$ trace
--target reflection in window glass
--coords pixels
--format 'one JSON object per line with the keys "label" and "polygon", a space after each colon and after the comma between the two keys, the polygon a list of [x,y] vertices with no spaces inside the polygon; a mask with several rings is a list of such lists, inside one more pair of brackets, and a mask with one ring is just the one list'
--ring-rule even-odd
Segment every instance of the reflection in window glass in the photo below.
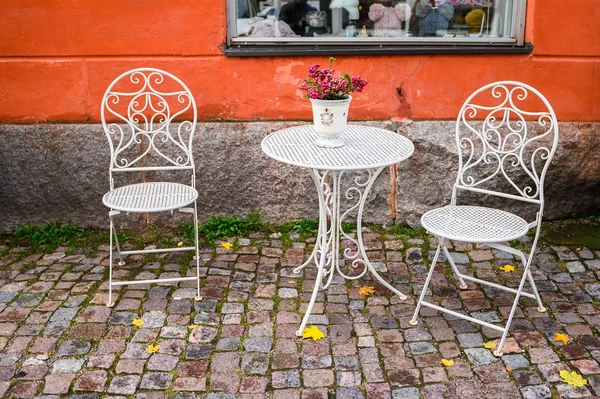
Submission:
{"label": "reflection in window glass", "polygon": [[394,38],[400,41],[409,38],[493,38],[510,37],[513,11],[513,0],[407,0],[403,1],[349,0],[236,0],[237,8],[237,37],[278,38],[349,38]]}

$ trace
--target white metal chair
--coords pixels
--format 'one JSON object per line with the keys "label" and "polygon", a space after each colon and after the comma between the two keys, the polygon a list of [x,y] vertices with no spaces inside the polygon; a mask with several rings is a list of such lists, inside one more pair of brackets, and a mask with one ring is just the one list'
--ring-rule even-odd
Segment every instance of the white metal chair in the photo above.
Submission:
{"label": "white metal chair", "polygon": [[[539,237],[544,205],[544,179],[558,143],[558,125],[554,111],[544,96],[526,84],[510,81],[501,81],[486,85],[473,93],[462,106],[456,121],[456,141],[459,157],[458,175],[453,187],[450,205],[428,211],[421,217],[421,223],[427,231],[436,237],[439,243],[412,319],[409,324],[415,326],[421,306],[426,306],[504,333],[493,355],[502,356],[502,349],[519,301],[521,296],[537,299],[539,313],[545,311],[530,270],[531,264]],[[508,319],[504,327],[453,311],[424,300],[436,264],[443,250],[453,271],[460,283],[460,289],[466,289],[465,279],[516,294]],[[445,239],[482,244],[516,255],[523,263],[523,274],[517,289],[486,281],[463,274],[458,269],[445,244]],[[537,215],[531,224],[517,215],[505,211],[481,206],[457,205],[457,194],[462,191],[497,196],[527,203],[534,204]],[[520,238],[535,227],[535,235],[528,257],[521,251],[500,243]],[[504,183],[506,190],[486,186],[497,179]],[[531,287],[533,293],[523,292],[526,279]]]}
{"label": "white metal chair", "polygon": [[[109,294],[107,306],[112,307],[112,287],[124,285],[197,280],[197,300],[200,299],[198,230],[196,200],[199,194],[195,188],[195,168],[192,153],[192,142],[196,126],[197,112],[194,97],[183,82],[170,73],[155,68],[139,68],[123,73],[111,83],[104,95],[101,108],[102,123],[109,142],[111,155],[109,173],[111,191],[104,195],[103,202],[109,208],[110,234]],[[175,210],[192,214],[195,232],[194,246],[124,251],[120,249],[113,218],[122,212],[147,213],[170,211]],[[195,251],[196,267],[196,276],[147,280],[113,281],[113,238],[120,261],[118,265],[124,265],[124,256],[132,254],[158,253],[176,251]],[[156,173],[162,178],[165,173],[177,171],[191,175],[190,185],[167,181],[145,182],[146,173]],[[131,182],[131,172],[140,172],[143,182],[115,187],[116,174]],[[192,121],[179,119],[193,113]]]}

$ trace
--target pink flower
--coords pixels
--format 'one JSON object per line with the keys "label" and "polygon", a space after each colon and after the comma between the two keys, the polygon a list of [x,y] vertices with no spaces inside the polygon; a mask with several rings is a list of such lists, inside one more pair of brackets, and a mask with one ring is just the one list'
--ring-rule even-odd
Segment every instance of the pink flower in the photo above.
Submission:
{"label": "pink flower", "polygon": [[320,69],[320,64],[314,64],[308,68],[309,76],[299,85],[299,89],[305,92],[304,98],[335,100],[348,98],[349,94],[353,92],[362,92],[368,81],[356,75],[351,77],[346,72],[342,76],[334,77],[333,61],[336,60],[331,56],[329,68],[324,69]]}
{"label": "pink flower", "polygon": [[321,99],[322,97],[322,95],[316,90],[311,90],[309,94],[309,98],[316,99]]}

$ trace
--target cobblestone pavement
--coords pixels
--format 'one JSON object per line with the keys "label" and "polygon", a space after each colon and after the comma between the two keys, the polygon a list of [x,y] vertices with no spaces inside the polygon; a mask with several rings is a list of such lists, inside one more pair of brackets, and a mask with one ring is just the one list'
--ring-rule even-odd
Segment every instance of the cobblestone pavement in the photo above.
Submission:
{"label": "cobblestone pavement", "polygon": [[[308,267],[301,275],[291,273],[309,254],[311,243],[255,235],[237,240],[233,248],[202,249],[202,301],[194,302],[193,281],[174,285],[130,286],[117,290],[116,307],[107,309],[107,246],[90,255],[74,248],[61,248],[50,254],[33,253],[26,248],[0,248],[0,393],[10,398],[204,398],[215,399],[242,398],[456,398],[578,398],[600,396],[600,317],[597,300],[600,296],[600,251],[572,247],[540,246],[533,271],[548,312],[538,314],[534,300],[522,298],[503,358],[495,358],[483,344],[497,339],[501,333],[424,308],[417,328],[407,324],[425,277],[432,241],[368,232],[364,235],[370,256],[385,277],[410,297],[404,303],[370,280],[348,282],[335,278],[331,286],[318,296],[311,322],[325,333],[324,340],[297,339],[295,335],[314,284],[315,269]],[[433,300],[453,309],[463,309],[490,322],[499,322],[508,312],[513,297],[499,291],[470,284],[468,290],[460,291],[445,263],[432,282]],[[510,254],[455,242],[451,250],[461,268],[481,277],[517,284],[520,267]],[[154,258],[130,257],[126,266],[116,268],[116,278],[151,278],[193,273],[187,267],[195,263],[183,253]],[[559,369],[580,372],[589,383],[579,388],[560,382]],[[364,285],[376,286],[377,292],[368,298],[357,292]],[[556,332],[569,336],[568,345],[554,340]],[[515,264],[517,273],[498,271],[505,264]],[[158,352],[151,354],[146,350],[150,344],[159,344]],[[136,317],[145,321],[140,328],[131,324]],[[441,359],[453,359],[453,366],[442,366]]]}

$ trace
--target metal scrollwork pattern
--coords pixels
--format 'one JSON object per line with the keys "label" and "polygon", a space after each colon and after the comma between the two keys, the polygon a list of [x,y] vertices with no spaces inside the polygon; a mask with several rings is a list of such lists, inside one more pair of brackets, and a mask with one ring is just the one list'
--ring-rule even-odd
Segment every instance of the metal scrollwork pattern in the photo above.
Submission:
{"label": "metal scrollwork pattern", "polygon": [[[359,215],[357,219],[357,232],[361,231],[362,226],[361,219],[366,193],[377,176],[379,171],[372,169],[368,169],[351,178],[349,186],[342,191],[342,181],[347,171],[321,171],[313,175],[315,182],[320,189],[322,214],[320,220],[319,232],[313,259],[314,264],[319,267],[324,252],[327,256],[323,261],[324,270],[320,286],[324,289],[328,288],[336,271],[344,278],[351,280],[359,279],[367,273],[368,268],[366,256],[360,248],[364,248],[361,234],[357,233],[357,238],[351,237],[343,228],[343,222],[351,214],[355,212]],[[350,275],[343,267],[349,261]],[[347,203],[347,209],[341,211],[341,203]],[[344,239],[350,245],[342,249]]]}
{"label": "metal scrollwork pattern", "polygon": [[[340,233],[342,237],[352,244],[354,248],[344,248],[343,253],[345,259],[351,261],[350,268],[354,271],[362,270],[358,275],[349,276],[345,274],[340,270],[338,264],[338,271],[345,279],[357,279],[363,276],[368,270],[365,260],[359,256],[361,254],[359,244],[357,240],[351,237],[344,231],[342,223],[351,212],[358,211],[362,213],[361,205],[364,204],[363,198],[365,189],[373,179],[373,170],[369,169],[354,178],[354,186],[349,187],[345,192],[345,199],[350,202],[354,200],[354,204],[341,214],[340,219]],[[362,218],[357,219],[357,231],[361,231],[362,225]]]}
{"label": "metal scrollwork pattern", "polygon": [[[516,82],[498,82],[486,86],[473,93],[464,104],[457,120],[456,129],[456,139],[459,152],[459,168],[457,184],[460,188],[474,188],[491,193],[494,191],[482,189],[485,183],[501,175],[515,190],[518,197],[531,200],[542,200],[542,190],[544,177],[557,144],[558,136],[558,129],[556,117],[548,101],[536,90],[524,84]],[[481,105],[474,101],[485,99],[495,105]]]}
{"label": "metal scrollwork pattern", "polygon": [[[141,160],[152,152],[165,162],[158,166],[178,167],[194,167],[191,153],[193,136],[195,130],[197,114],[195,101],[190,91],[181,80],[167,72],[151,68],[140,68],[122,74],[109,86],[102,101],[101,118],[111,148],[111,171],[144,166]],[[185,113],[193,113],[193,120],[177,121]]]}

